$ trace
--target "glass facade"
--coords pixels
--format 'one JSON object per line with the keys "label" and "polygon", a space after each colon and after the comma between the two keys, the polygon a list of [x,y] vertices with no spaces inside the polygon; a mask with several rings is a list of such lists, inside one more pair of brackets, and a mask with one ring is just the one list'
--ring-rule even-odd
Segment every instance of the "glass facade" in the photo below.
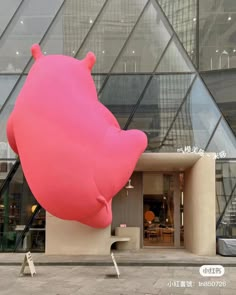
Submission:
{"label": "glass facade", "polygon": [[[14,161],[15,156],[9,147],[6,137],[6,122],[33,61],[30,55],[30,48],[33,43],[40,43],[44,54],[65,54],[81,59],[89,51],[93,51],[98,58],[92,73],[97,89],[100,101],[114,114],[123,129],[139,128],[147,134],[149,143],[146,152],[176,152],[180,148],[189,146],[222,154],[229,166],[236,155],[236,145],[235,136],[232,131],[235,122],[234,115],[236,102],[230,81],[222,81],[220,96],[212,73],[219,71],[231,72],[231,82],[234,74],[236,51],[235,38],[236,2],[228,0],[180,0],[176,1],[164,0],[67,0],[43,1],[29,0],[24,1],[10,0],[0,2],[0,131],[0,161]],[[26,204],[34,204],[33,198],[22,192],[8,193],[9,204],[5,203],[7,198],[2,191],[1,198],[1,233],[10,232],[14,226],[25,224],[26,213],[22,213],[15,222],[10,221],[9,203],[21,198],[27,200],[16,205],[16,211]],[[22,172],[19,172],[23,180],[19,181],[23,188],[25,183]],[[8,248],[8,242],[4,242],[3,250]],[[233,194],[225,196],[232,201]],[[222,199],[221,191],[217,192]],[[229,91],[228,96],[223,95]]]}

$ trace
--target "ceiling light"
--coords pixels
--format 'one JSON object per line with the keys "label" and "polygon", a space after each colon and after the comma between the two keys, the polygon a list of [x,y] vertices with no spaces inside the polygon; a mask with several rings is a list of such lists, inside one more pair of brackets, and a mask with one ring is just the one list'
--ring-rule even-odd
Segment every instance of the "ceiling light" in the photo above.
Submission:
{"label": "ceiling light", "polygon": [[103,50],[102,52],[104,55],[105,51],[105,50]]}
{"label": "ceiling light", "polygon": [[197,20],[195,16],[193,19],[194,22]]}
{"label": "ceiling light", "polygon": [[133,189],[134,187],[131,183],[131,179],[128,180],[128,185],[124,188],[126,188],[127,197],[128,195],[128,191],[129,189]]}
{"label": "ceiling light", "polygon": [[92,24],[93,22],[92,18],[91,20],[90,18],[89,23]]}
{"label": "ceiling light", "polygon": [[232,20],[231,16],[229,16],[227,20],[230,21]]}
{"label": "ceiling light", "polygon": [[132,53],[134,54],[135,52],[133,49]]}
{"label": "ceiling light", "polygon": [[128,189],[133,189],[134,187],[133,185],[132,187],[131,180],[132,179],[129,179],[128,184],[125,188]]}
{"label": "ceiling light", "polygon": [[19,51],[16,51],[16,55],[19,55]]}
{"label": "ceiling light", "polygon": [[75,51],[73,49],[72,54],[75,54]]}
{"label": "ceiling light", "polygon": [[236,52],[236,49],[233,49],[233,52]]}
{"label": "ceiling light", "polygon": [[216,49],[216,53],[220,52],[218,51],[220,50]]}
{"label": "ceiling light", "polygon": [[47,54],[46,50],[45,52],[44,50],[44,54]]}
{"label": "ceiling light", "polygon": [[20,23],[23,24],[24,24],[23,20],[21,20]]}

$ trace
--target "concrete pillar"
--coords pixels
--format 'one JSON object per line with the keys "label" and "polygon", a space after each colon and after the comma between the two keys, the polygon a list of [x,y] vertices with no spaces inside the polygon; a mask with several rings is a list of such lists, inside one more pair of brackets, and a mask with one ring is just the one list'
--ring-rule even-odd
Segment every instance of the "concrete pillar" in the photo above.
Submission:
{"label": "concrete pillar", "polygon": [[184,203],[184,238],[186,251],[187,250],[197,255],[210,256],[216,255],[216,221],[215,198],[215,163],[214,154],[206,154],[200,158],[192,167],[185,171]]}

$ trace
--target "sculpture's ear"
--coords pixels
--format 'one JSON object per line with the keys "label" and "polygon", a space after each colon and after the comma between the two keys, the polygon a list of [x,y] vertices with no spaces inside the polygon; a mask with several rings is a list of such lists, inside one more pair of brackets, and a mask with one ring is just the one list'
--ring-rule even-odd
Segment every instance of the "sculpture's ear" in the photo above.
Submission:
{"label": "sculpture's ear", "polygon": [[92,52],[88,52],[86,56],[82,61],[90,71],[91,71],[96,61],[96,57],[94,53]]}
{"label": "sculpture's ear", "polygon": [[31,51],[32,55],[34,58],[36,60],[44,55],[42,53],[41,50],[41,49],[39,45],[40,44],[33,44],[31,48]]}

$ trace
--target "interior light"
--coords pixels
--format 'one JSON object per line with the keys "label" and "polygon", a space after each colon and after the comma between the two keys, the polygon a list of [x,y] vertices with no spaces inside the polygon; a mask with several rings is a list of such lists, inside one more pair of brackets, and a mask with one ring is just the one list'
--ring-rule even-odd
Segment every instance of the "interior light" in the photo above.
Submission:
{"label": "interior light", "polygon": [[193,19],[194,22],[197,20],[195,16]]}
{"label": "interior light", "polygon": [[216,49],[216,53],[220,52],[218,51],[220,50]]}
{"label": "interior light", "polygon": [[92,24],[93,22],[92,18],[91,20],[90,18],[89,23]]}
{"label": "interior light", "polygon": [[128,191],[129,189],[133,189],[134,187],[131,183],[131,179],[128,180],[128,185],[126,185],[125,189],[126,187],[126,191],[128,197]]}
{"label": "interior light", "polygon": [[16,55],[19,55],[19,51],[16,51]]}
{"label": "interior light", "polygon": [[134,54],[135,52],[133,49],[132,53]]}
{"label": "interior light", "polygon": [[236,52],[236,49],[233,49],[233,52]]}
{"label": "interior light", "polygon": [[45,52],[44,50],[44,54],[47,54],[46,50]]}
{"label": "interior light", "polygon": [[105,50],[103,50],[102,52],[104,55],[105,51]]}
{"label": "interior light", "polygon": [[34,205],[31,207],[31,212],[34,213],[35,209],[36,211],[37,205]]}
{"label": "interior light", "polygon": [[23,24],[24,24],[23,20],[21,20],[20,23]]}
{"label": "interior light", "polygon": [[72,54],[75,54],[75,51],[73,49]]}
{"label": "interior light", "polygon": [[230,21],[232,20],[231,16],[229,16],[227,20]]}

